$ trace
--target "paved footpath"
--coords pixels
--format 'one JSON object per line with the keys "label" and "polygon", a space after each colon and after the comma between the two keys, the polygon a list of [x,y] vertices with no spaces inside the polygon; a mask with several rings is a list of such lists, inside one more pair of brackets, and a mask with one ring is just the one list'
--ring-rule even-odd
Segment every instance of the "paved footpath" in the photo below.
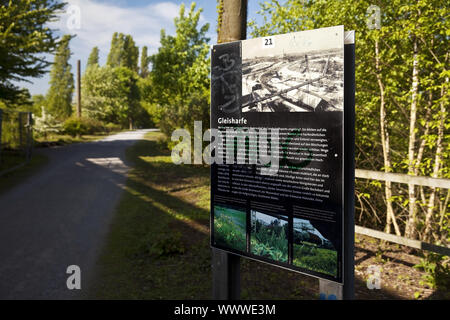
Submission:
{"label": "paved footpath", "polygon": [[[128,167],[125,157],[125,149],[142,138],[148,130],[139,130],[113,135],[99,141],[43,150],[39,150],[49,157],[49,163],[38,173],[0,196],[0,299],[76,299],[81,298],[93,275],[95,264],[106,236],[116,206],[123,191]],[[81,270],[81,290],[67,290],[66,281],[69,276],[66,272],[68,265],[78,265]]]}

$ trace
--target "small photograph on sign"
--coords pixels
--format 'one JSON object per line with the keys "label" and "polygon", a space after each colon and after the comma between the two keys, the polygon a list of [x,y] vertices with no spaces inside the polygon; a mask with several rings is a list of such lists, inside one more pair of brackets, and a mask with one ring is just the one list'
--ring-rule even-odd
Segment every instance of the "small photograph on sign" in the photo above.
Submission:
{"label": "small photograph on sign", "polygon": [[[326,44],[301,37],[299,33],[288,34],[262,38],[264,50],[254,50],[254,45],[251,41],[243,42],[242,71],[242,112],[294,112],[343,111],[344,60],[342,46],[342,37],[340,43],[331,42]],[[323,37],[327,34],[327,30],[315,33],[314,37]],[[277,48],[273,45],[277,40]]]}
{"label": "small photograph on sign", "polygon": [[337,274],[337,269],[338,255],[331,241],[325,238],[313,225],[309,220],[297,218],[293,218],[293,264],[298,267],[330,275],[335,277]]}
{"label": "small photograph on sign", "polygon": [[255,255],[263,257],[280,262],[288,262],[288,220],[287,216],[279,215],[275,216],[266,214],[252,210],[251,213],[251,253]]}
{"label": "small photograph on sign", "polygon": [[243,251],[246,251],[246,213],[245,209],[241,210],[216,205],[214,208],[214,238],[217,245],[226,247],[232,249]]}

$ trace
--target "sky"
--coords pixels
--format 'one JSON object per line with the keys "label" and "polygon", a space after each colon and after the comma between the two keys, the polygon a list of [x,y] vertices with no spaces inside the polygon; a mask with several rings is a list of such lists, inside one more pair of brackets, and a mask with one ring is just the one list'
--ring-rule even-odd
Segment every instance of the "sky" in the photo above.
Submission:
{"label": "sky", "polygon": [[[191,1],[119,0],[65,0],[68,4],[64,13],[59,21],[50,25],[53,29],[57,29],[58,34],[72,34],[77,36],[71,40],[70,46],[72,54],[70,61],[72,68],[72,73],[76,75],[76,60],[81,59],[82,74],[89,55],[94,46],[100,47],[100,65],[105,64],[112,36],[115,31],[132,35],[138,47],[147,46],[150,54],[157,52],[160,38],[160,30],[165,29],[167,33],[173,35],[175,31],[173,20],[178,15],[180,3],[185,3],[186,8],[190,7]],[[197,8],[203,8],[200,20],[201,25],[209,22],[210,26],[207,36],[211,39],[210,44],[214,44],[217,40],[216,29],[217,14],[216,10],[217,0],[196,0]],[[49,73],[41,78],[30,78],[31,83],[21,82],[16,84],[22,87],[28,88],[31,94],[46,94],[49,86]],[[259,0],[248,0],[248,19],[255,19],[260,22],[255,12],[259,10]],[[53,56],[48,56],[49,61],[53,61]]]}

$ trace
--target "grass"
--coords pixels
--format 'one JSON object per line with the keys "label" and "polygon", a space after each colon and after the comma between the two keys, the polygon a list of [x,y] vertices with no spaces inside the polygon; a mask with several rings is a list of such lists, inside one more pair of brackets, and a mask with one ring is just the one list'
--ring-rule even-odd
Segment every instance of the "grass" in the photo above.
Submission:
{"label": "grass", "polygon": [[215,244],[242,251],[246,251],[246,212],[218,206],[214,206],[214,240]]}
{"label": "grass", "polygon": [[[48,160],[46,156],[39,154],[33,154],[31,160],[23,166],[16,169],[17,170],[12,171],[0,176],[0,194],[1,194],[12,188],[14,186],[22,182],[31,176],[47,164]],[[11,157],[8,156],[2,157],[2,163],[0,166],[1,170],[0,171],[5,169],[10,168],[23,162],[25,158],[22,156],[15,155]]]}
{"label": "grass", "polygon": [[299,267],[314,271],[319,272],[333,276],[337,276],[337,252],[334,250],[317,247],[316,245],[309,243],[305,242],[301,244],[294,244],[293,253],[293,264]]}
{"label": "grass", "polygon": [[85,135],[77,137],[73,137],[69,135],[61,134],[57,134],[49,135],[46,137],[39,137],[35,138],[35,147],[44,147],[57,145],[61,146],[76,143],[80,143],[93,141],[101,139],[115,133],[99,133],[97,134],[89,135]]}
{"label": "grass", "polygon": [[210,281],[205,281],[205,277],[210,279],[208,223],[209,217],[209,168],[203,167],[176,165],[172,164],[169,150],[164,150],[158,142],[162,135],[154,132],[147,134],[147,139],[139,142],[127,150],[127,158],[134,162],[134,167],[130,172],[126,188],[114,218],[104,250],[99,262],[97,280],[91,289],[90,297],[106,299],[124,298],[129,299],[159,299],[208,298],[210,294]]}
{"label": "grass", "polygon": [[[146,140],[140,141],[126,151],[128,159],[134,162],[134,168],[130,171],[128,180],[99,259],[95,277],[86,288],[85,297],[93,299],[210,299],[212,279],[211,274],[211,256],[209,228],[210,192],[209,168],[203,166],[185,165],[174,165],[171,161],[170,152],[162,147],[158,140],[162,137],[161,133],[153,133],[146,134]],[[244,258],[241,261],[241,299],[318,299],[318,283],[317,279]],[[393,298],[396,297],[381,289],[379,294],[367,289],[364,281],[357,280],[357,294],[367,298]]]}
{"label": "grass", "polygon": [[[211,299],[211,256],[209,228],[210,192],[209,168],[204,166],[184,165],[173,165],[169,152],[157,141],[162,138],[162,134],[153,132],[146,135],[146,140],[140,141],[126,151],[128,159],[134,162],[134,167],[130,172],[125,190],[112,222],[108,236],[97,265],[96,277],[87,291],[86,298],[103,299]],[[317,298],[317,284],[315,279],[305,277],[301,275],[247,259],[241,259],[242,299],[278,299]]]}

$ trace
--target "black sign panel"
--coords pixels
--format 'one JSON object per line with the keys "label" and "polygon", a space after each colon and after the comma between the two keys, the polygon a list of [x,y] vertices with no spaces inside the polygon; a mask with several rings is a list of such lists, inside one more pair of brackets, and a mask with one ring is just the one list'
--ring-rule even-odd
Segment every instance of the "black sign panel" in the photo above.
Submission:
{"label": "black sign panel", "polygon": [[211,126],[222,138],[218,147],[215,151],[216,161],[211,167],[211,245],[216,248],[307,274],[343,283],[344,175],[344,114],[349,106],[344,106],[344,28],[340,26],[222,44],[213,46],[211,54]]}

